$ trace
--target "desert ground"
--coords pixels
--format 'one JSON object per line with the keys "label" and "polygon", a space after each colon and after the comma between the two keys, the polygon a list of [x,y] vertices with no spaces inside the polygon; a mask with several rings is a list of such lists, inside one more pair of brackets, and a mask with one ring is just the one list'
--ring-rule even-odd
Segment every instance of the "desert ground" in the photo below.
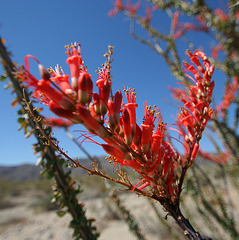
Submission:
{"label": "desert ground", "polygon": [[[68,240],[72,239],[73,230],[68,227],[71,217],[71,216],[67,214],[62,217],[58,217],[55,211],[44,205],[50,199],[42,192],[29,189],[5,198],[5,204],[0,211],[0,240],[46,240],[50,239],[57,240]],[[119,240],[123,239],[128,240],[135,240],[137,239],[129,230],[127,225],[116,212],[112,203],[105,197],[92,197],[89,199],[84,199],[86,211],[89,218],[95,218],[96,220],[94,224],[100,234],[99,240],[111,240],[109,239]],[[139,197],[133,193],[121,194],[120,199],[126,203],[126,207],[130,209],[135,218],[139,221],[142,232],[147,238],[144,239],[157,240],[164,236],[164,239],[171,239],[167,237],[168,233],[161,225],[150,204],[146,199]]]}
{"label": "desert ground", "polygon": [[[73,230],[69,226],[72,217],[68,214],[60,218],[55,211],[60,208],[50,202],[51,196],[51,184],[50,180],[32,177],[30,179],[13,177],[1,179],[4,174],[0,172],[0,240],[68,240],[72,239]],[[86,175],[76,179],[76,182],[81,185],[84,190],[79,196],[79,201],[85,204],[85,208],[87,217],[96,219],[93,224],[97,229],[100,234],[99,240],[135,240],[139,239],[129,230],[128,226],[124,221],[124,217],[119,212],[115,204],[111,199],[109,195],[110,190],[105,189],[103,181],[99,181],[99,178]],[[145,198],[137,196],[134,192],[126,192],[119,186],[114,186],[117,190],[118,197],[138,224],[145,240],[181,240],[185,239],[182,232],[176,225],[171,217],[166,215],[159,203],[153,203],[154,209],[151,202]],[[197,193],[190,190],[190,182],[193,178],[189,173],[189,180],[185,185],[185,199],[182,199],[182,206],[184,215],[189,218],[193,226],[205,236],[209,236],[213,233],[213,239],[222,240],[231,239],[224,229],[216,223],[211,216],[206,216],[198,215]],[[231,210],[236,223],[239,223],[239,204],[237,199],[239,199],[238,188],[238,170],[233,169],[236,177],[234,178],[235,182],[228,182],[228,186],[231,198],[225,197],[226,201],[230,200],[233,202],[226,202],[229,213]],[[223,187],[218,170],[213,173],[209,168],[208,176],[212,175],[212,179],[216,179],[215,186]],[[226,196],[227,192],[222,187],[221,196]],[[202,187],[207,188],[209,183],[205,180]],[[211,204],[215,204],[214,196],[212,196]],[[13,176],[21,176],[21,174],[16,174]],[[221,214],[219,208],[218,213]]]}

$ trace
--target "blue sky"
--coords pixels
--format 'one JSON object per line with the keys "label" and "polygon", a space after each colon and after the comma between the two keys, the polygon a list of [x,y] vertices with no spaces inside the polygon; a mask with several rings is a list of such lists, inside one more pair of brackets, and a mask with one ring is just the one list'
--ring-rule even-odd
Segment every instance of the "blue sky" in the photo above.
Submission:
{"label": "blue sky", "polygon": [[[113,83],[113,90],[123,89],[123,86],[135,87],[137,93],[138,113],[138,122],[142,123],[143,109],[143,102],[147,101],[150,104],[159,106],[165,121],[173,124],[173,118],[177,113],[177,109],[167,102],[173,102],[167,86],[176,86],[177,81],[171,74],[168,67],[164,62],[161,57],[131,37],[129,33],[129,19],[121,14],[114,17],[108,17],[108,11],[113,8],[113,0],[69,0],[34,1],[26,0],[7,0],[1,1],[0,34],[7,41],[6,45],[13,55],[12,59],[19,64],[23,64],[25,55],[31,54],[37,57],[44,66],[49,67],[58,64],[63,67],[65,72],[70,73],[65,61],[66,59],[64,45],[74,42],[79,42],[82,46],[82,55],[94,82],[96,78],[95,70],[105,61],[103,55],[107,50],[108,44],[115,46],[113,55],[114,61],[112,65]],[[10,91],[2,89],[4,84],[0,82],[0,104],[2,112],[0,122],[1,137],[0,142],[0,165],[14,165],[24,163],[35,163],[36,159],[31,148],[35,138],[25,139],[23,132],[18,131],[17,117],[16,113],[18,108],[11,108],[11,102],[14,98]],[[55,135],[60,141],[60,146],[67,150],[72,157],[85,157],[60,130],[56,130]],[[166,18],[162,13],[155,16],[153,24],[163,31],[168,31]],[[215,72],[219,79],[216,83],[216,101],[222,95],[224,78],[220,77],[220,72]],[[104,154],[99,146],[85,143],[83,146],[93,155],[100,155]],[[208,50],[215,42],[206,40],[205,50]],[[200,35],[195,42],[200,46],[205,36]],[[181,53],[185,52],[186,48],[183,43],[179,41]],[[37,75],[36,64],[31,62],[33,73]],[[76,126],[72,130],[76,138],[80,134],[74,131],[81,128]],[[144,34],[138,27],[139,33]]]}

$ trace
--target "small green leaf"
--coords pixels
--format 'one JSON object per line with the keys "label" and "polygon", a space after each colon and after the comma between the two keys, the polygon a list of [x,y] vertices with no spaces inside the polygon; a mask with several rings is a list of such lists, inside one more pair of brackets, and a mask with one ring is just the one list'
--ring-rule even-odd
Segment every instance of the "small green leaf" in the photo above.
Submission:
{"label": "small green leaf", "polygon": [[18,123],[23,123],[25,120],[25,118],[18,118]]}
{"label": "small green leaf", "polygon": [[43,151],[44,147],[45,146],[39,146],[35,148],[35,152],[38,152]]}
{"label": "small green leaf", "polygon": [[60,217],[62,217],[67,213],[64,211],[57,211],[57,215]]}
{"label": "small green leaf", "polygon": [[7,76],[5,75],[1,75],[0,80],[2,82],[4,82],[6,80]]}

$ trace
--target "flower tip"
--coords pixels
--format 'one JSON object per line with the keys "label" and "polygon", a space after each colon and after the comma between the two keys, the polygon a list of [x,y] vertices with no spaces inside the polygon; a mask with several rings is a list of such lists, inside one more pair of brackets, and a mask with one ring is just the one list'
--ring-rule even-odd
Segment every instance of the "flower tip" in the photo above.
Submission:
{"label": "flower tip", "polygon": [[42,78],[42,79],[46,80],[50,80],[50,74],[43,65],[39,63],[38,66],[40,74]]}
{"label": "flower tip", "polygon": [[1,37],[1,42],[4,46],[6,44],[6,40],[2,38]]}

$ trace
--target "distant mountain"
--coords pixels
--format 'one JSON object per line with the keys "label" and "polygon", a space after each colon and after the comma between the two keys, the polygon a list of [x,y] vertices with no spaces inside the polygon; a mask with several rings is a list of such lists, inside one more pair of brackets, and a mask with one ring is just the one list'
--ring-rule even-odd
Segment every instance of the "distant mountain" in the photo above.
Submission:
{"label": "distant mountain", "polygon": [[[24,165],[14,166],[0,166],[0,180],[5,180],[18,181],[25,181],[36,180],[40,179],[41,175],[40,173],[43,169],[42,167],[31,164],[22,164]],[[106,159],[105,161],[105,157],[99,157],[97,159],[102,167],[104,172],[112,172],[113,164],[114,163],[110,164]],[[72,170],[72,176],[77,176],[82,174],[86,174],[85,170],[79,168],[70,169]],[[80,162],[82,165],[88,168],[92,168],[91,164],[93,162],[88,159],[81,159]]]}
{"label": "distant mountain", "polygon": [[[40,173],[43,169],[39,166],[37,166],[30,164],[25,164],[23,165],[7,167],[5,166],[0,166],[0,181],[2,180],[21,181],[27,181],[36,180],[40,179],[41,175]],[[100,164],[101,167],[99,169],[103,170],[103,172],[112,173],[112,168],[113,170],[114,163],[110,164],[108,160],[105,159],[105,157],[98,157],[97,160]],[[72,171],[72,175],[73,177],[86,174],[85,170],[84,170],[80,168],[72,168],[71,171]],[[80,162],[82,165],[88,168],[92,169],[92,165],[91,167],[92,162],[88,159],[81,159]],[[202,166],[207,166],[213,164],[209,161],[206,161],[199,157],[197,157],[197,163]],[[124,167],[124,171],[128,171],[128,169]]]}
{"label": "distant mountain", "polygon": [[24,165],[6,167],[4,166],[0,166],[0,179],[2,180],[21,181],[36,180],[40,178],[40,173],[41,169],[40,166],[37,166],[29,164],[22,164]]}

